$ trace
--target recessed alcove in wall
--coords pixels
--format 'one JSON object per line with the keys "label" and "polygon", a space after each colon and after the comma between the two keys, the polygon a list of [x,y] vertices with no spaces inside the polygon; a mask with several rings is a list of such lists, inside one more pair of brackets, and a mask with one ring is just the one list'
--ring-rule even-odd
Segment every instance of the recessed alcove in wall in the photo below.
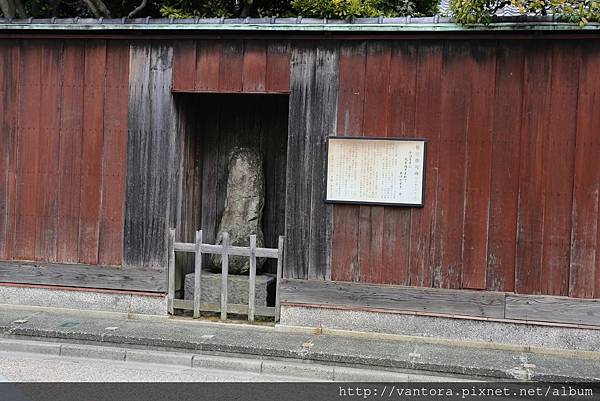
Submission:
{"label": "recessed alcove in wall", "polygon": [[[284,235],[288,110],[288,95],[263,94],[177,93],[175,97],[178,120],[178,152],[181,170],[180,197],[177,213],[177,240],[194,242],[195,230],[202,229],[204,243],[214,243],[225,204],[229,157],[234,146],[251,146],[259,149],[264,158],[265,196],[262,224],[266,247],[277,248],[278,235]],[[191,259],[183,261],[184,273],[191,272],[194,268]],[[264,266],[263,271],[274,272],[276,267],[272,260]]]}

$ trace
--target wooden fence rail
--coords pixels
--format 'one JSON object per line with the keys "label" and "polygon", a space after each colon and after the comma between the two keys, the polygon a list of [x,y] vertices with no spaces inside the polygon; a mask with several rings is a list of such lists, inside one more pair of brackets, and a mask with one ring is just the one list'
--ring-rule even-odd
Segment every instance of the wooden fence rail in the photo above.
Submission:
{"label": "wooden fence rail", "polygon": [[[184,243],[175,241],[175,230],[171,229],[169,233],[168,300],[169,313],[173,314],[175,309],[188,310],[193,310],[193,318],[199,317],[201,311],[220,312],[222,321],[227,319],[227,313],[244,314],[248,315],[248,321],[253,322],[256,316],[273,317],[276,323],[280,316],[280,285],[283,268],[284,237],[280,235],[277,249],[265,248],[257,248],[256,243],[256,235],[250,235],[250,243],[249,247],[231,246],[229,242],[229,234],[225,231],[222,236],[222,245],[203,244],[202,230],[196,231],[195,243]],[[277,259],[276,287],[275,292],[275,307],[255,306],[256,262],[256,257],[272,258]],[[247,256],[250,260],[248,304],[228,304],[229,256]],[[202,254],[221,254],[221,291],[220,304],[201,302],[202,258]],[[192,301],[179,299],[175,299],[175,279],[176,275],[175,258],[175,252],[186,252],[195,253],[194,264],[194,296]]]}

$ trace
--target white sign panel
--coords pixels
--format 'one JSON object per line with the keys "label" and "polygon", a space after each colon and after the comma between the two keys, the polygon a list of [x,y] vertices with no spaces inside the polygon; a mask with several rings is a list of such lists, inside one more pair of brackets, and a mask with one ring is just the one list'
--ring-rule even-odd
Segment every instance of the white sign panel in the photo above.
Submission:
{"label": "white sign panel", "polygon": [[423,189],[425,158],[425,140],[410,140],[394,138],[382,138],[330,137],[328,144],[327,177],[327,202],[380,204],[393,205],[423,206]]}

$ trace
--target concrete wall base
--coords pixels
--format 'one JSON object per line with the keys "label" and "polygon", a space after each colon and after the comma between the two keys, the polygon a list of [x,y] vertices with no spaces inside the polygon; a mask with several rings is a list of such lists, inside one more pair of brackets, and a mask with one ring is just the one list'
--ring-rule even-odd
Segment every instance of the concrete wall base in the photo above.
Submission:
{"label": "concrete wall base", "polygon": [[478,320],[436,316],[427,316],[377,311],[362,311],[310,306],[282,305],[280,327],[295,326],[337,330],[398,335],[466,342],[473,342],[534,348],[548,348],[581,351],[600,351],[600,330],[519,323]]}
{"label": "concrete wall base", "polygon": [[0,285],[0,304],[10,305],[33,306],[72,309],[147,315],[167,315],[167,304],[166,295],[162,294],[142,293],[119,291],[80,289],[61,287],[49,287],[14,285]]}

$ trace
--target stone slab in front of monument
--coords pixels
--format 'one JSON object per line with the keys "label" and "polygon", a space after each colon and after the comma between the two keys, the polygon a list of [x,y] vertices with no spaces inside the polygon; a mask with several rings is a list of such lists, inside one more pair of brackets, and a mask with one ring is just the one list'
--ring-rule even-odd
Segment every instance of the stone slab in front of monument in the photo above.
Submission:
{"label": "stone slab in front of monument", "polygon": [[[203,270],[201,274],[201,302],[220,304],[221,284],[222,274]],[[230,274],[227,281],[228,304],[248,304],[249,281],[249,276],[245,275],[234,275]],[[255,306],[273,306],[274,302],[275,282],[275,278],[273,275],[261,274],[256,276]],[[185,276],[184,291],[184,299],[188,300],[192,300],[194,296],[194,273],[190,273]]]}

